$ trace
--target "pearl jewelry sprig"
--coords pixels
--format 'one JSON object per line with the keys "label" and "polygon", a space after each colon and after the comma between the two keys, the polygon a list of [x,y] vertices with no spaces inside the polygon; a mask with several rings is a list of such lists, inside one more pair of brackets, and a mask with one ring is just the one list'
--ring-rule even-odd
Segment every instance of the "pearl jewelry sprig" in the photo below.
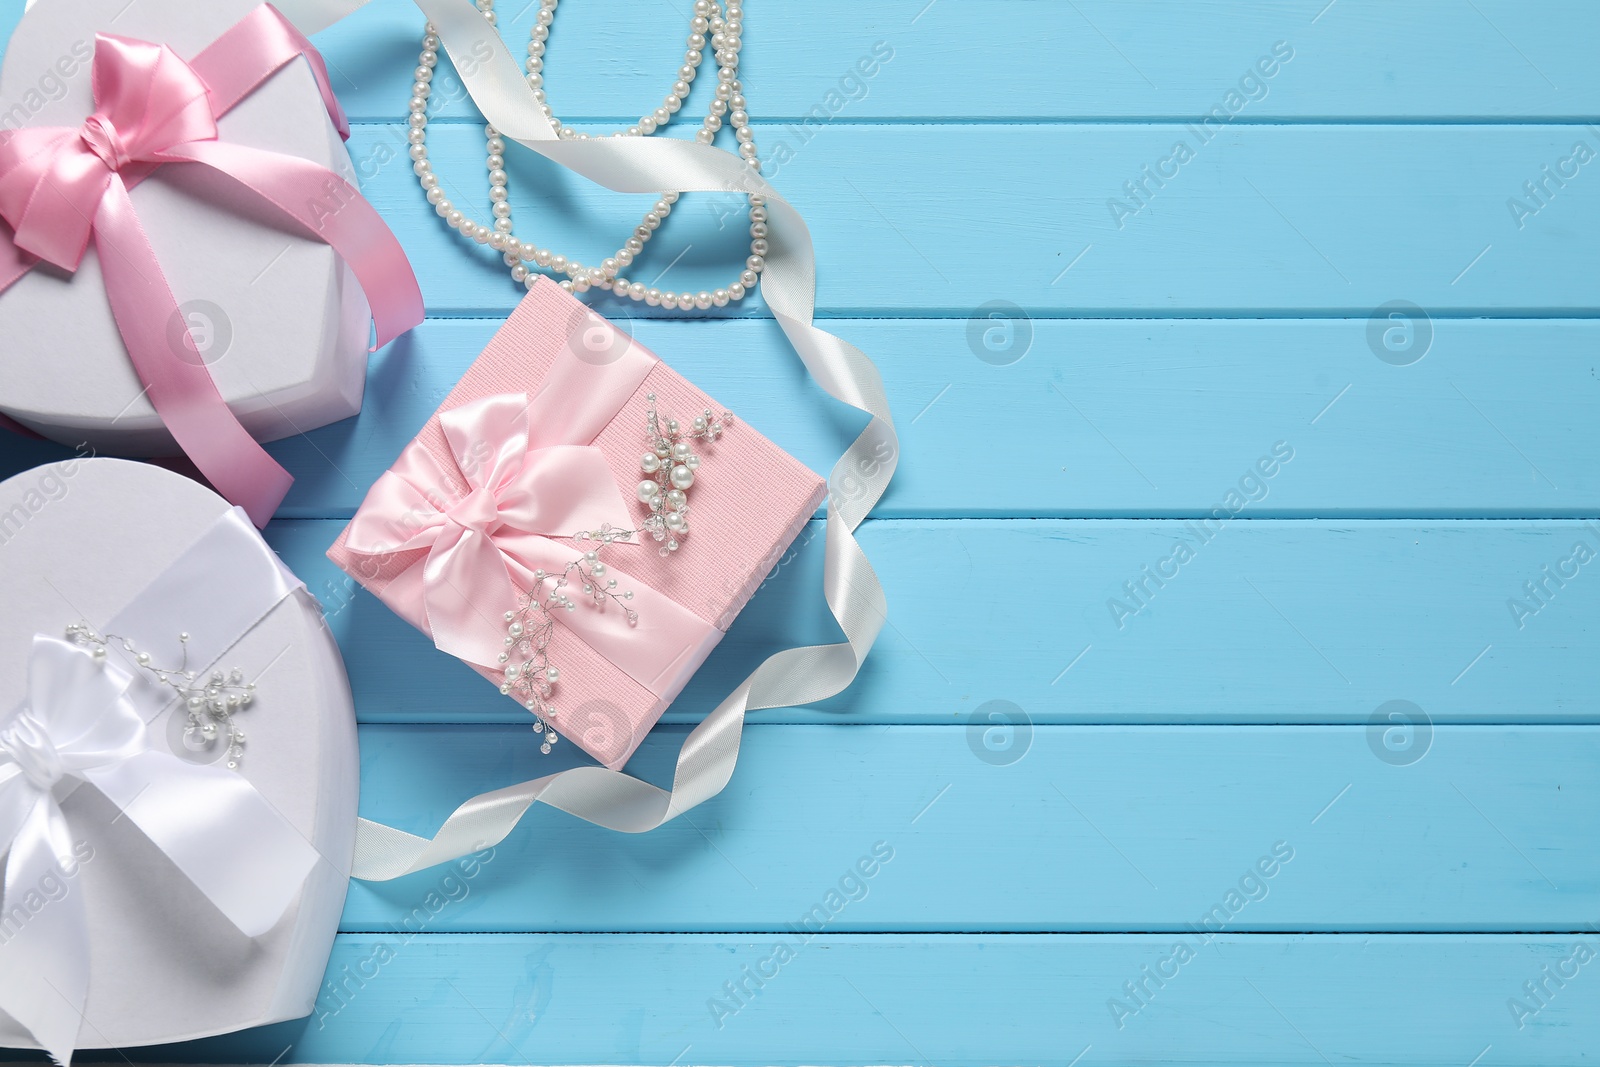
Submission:
{"label": "pearl jewelry sprig", "polygon": [[109,642],[116,641],[122,649],[133,657],[134,662],[163,684],[175,691],[183,702],[188,720],[184,737],[198,744],[208,744],[217,738],[219,731],[225,736],[229,769],[237,769],[246,743],[245,734],[232,719],[235,713],[249,707],[254,701],[255,683],[244,681],[242,670],[236,667],[226,673],[216,669],[206,678],[200,678],[194,670],[188,669],[188,632],[181,633],[178,638],[183,646],[183,662],[176,668],[155,667],[149,653],[137,649],[130,640],[111,634],[100,634],[86,624],[78,623],[66,627],[66,638],[74,643],[88,647],[97,663],[106,661]]}
{"label": "pearl jewelry sprig", "polygon": [[650,449],[641,456],[641,470],[649,476],[637,486],[638,498],[651,512],[638,529],[621,529],[607,523],[595,531],[579,531],[573,539],[595,544],[557,574],[535,569],[533,589],[519,595],[517,607],[504,613],[506,630],[498,660],[504,673],[499,692],[516,698],[535,716],[534,731],[543,735],[540,751],[547,755],[559,740],[553,721],[559,713],[551,700],[562,673],[548,655],[559,611],[574,612],[578,601],[567,591],[576,583],[592,604],[602,611],[614,604],[621,608],[630,626],[638,624],[639,614],[626,603],[634,598],[632,590],[618,590],[618,580],[611,576],[600,554],[612,544],[631,541],[635,534],[649,534],[660,544],[659,555],[670,556],[689,532],[687,492],[702,461],[689,444],[696,439],[714,443],[734,421],[730,412],[715,415],[709,407],[685,429],[676,418],[660,418],[654,392],[647,394],[646,426]]}
{"label": "pearl jewelry sprig", "polygon": [[660,544],[659,555],[666,556],[678,549],[680,540],[689,534],[687,492],[692,486],[702,459],[693,451],[690,441],[700,439],[714,443],[733,420],[731,413],[725,412],[719,417],[708,408],[693,420],[689,430],[684,430],[677,419],[660,420],[656,406],[656,394],[649,393],[647,419],[650,449],[641,456],[641,472],[648,476],[637,484],[637,498],[652,512],[638,532],[650,534]]}
{"label": "pearl jewelry sprig", "polygon": [[[619,273],[631,265],[679,199],[678,192],[665,192],[618,251],[595,268],[518,238],[513,233],[503,139],[492,125],[485,126],[492,223],[486,226],[471,219],[445,195],[426,149],[427,110],[440,42],[433,24],[426,27],[412,91],[408,137],[414,172],[434,211],[466,239],[500,252],[514,279],[531,288],[540,275],[538,268],[548,269],[567,292],[581,293],[597,287],[645,304],[684,311],[705,310],[741,300],[757,287],[768,250],[768,217],[764,197],[749,195],[750,254],[737,280],[724,288],[693,293],[662,290],[624,277]],[[608,136],[649,136],[664,128],[682,108],[703,59],[708,34],[718,65],[718,83],[696,141],[711,145],[726,118],[734,131],[740,156],[754,169],[760,166],[738,70],[742,28],[742,0],[695,0],[684,62],[660,107],[641,117],[637,124]],[[544,58],[558,0],[541,0],[528,42],[527,81],[558,138],[581,141],[592,136],[565,125],[549,107],[543,86]],[[486,21],[495,26],[494,0],[475,0]]]}
{"label": "pearl jewelry sprig", "polygon": [[598,545],[573,561],[558,575],[535,570],[535,588],[521,595],[517,608],[506,612],[505,650],[497,657],[504,668],[501,694],[515,695],[536,718],[533,729],[544,735],[540,752],[548,754],[559,739],[552,721],[558,713],[550,698],[561,675],[558,667],[549,660],[548,646],[554,632],[556,611],[574,611],[578,603],[567,591],[575,581],[594,605],[604,611],[611,602],[620,605],[630,626],[636,624],[639,614],[625,604],[634,597],[631,590],[618,591],[618,579],[609,576],[607,566],[599,559],[599,551],[613,543],[630,539],[636,531],[615,528],[607,524],[597,531],[583,531],[576,535],[579,541],[594,541]]}

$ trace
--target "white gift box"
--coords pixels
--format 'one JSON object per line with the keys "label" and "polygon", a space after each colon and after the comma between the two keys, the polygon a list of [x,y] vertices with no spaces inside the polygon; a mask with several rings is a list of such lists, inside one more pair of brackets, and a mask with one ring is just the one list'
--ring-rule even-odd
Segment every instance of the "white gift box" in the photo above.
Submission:
{"label": "white gift box", "polygon": [[[353,707],[341,656],[315,601],[302,589],[287,596],[225,653],[217,666],[238,667],[257,682],[256,701],[236,715],[249,740],[237,770],[319,854],[294,904],[266,935],[247,939],[103,794],[82,783],[60,802],[75,846],[89,853],[65,889],[87,902],[91,969],[81,1048],[122,1047],[187,1040],[307,1016],[313,1009],[343,905],[354,842],[358,765]],[[29,647],[36,632],[58,636],[73,622],[98,626],[115,617],[230,510],[225,501],[197,483],[150,465],[96,457],[36,468],[0,484],[0,708],[11,709],[28,697]],[[181,700],[149,722],[149,747],[177,752],[186,718]],[[30,1032],[0,1010],[0,1047],[37,1048]],[[196,601],[230,595],[225,575],[192,593]],[[31,976],[0,969],[0,991]],[[169,612],[174,619],[189,617],[179,602]],[[190,752],[196,762],[216,761],[217,756]]]}
{"label": "white gift box", "polygon": [[[224,400],[256,440],[275,440],[351,416],[361,409],[370,324],[367,302],[352,272],[328,245],[286,226],[254,196],[205,167],[168,164],[131,190],[132,200],[196,343]],[[173,455],[177,447],[144,393],[111,312],[93,245],[74,275],[40,264],[0,296],[0,412],[55,441],[129,455]],[[186,58],[192,57],[259,4],[260,0],[35,0],[7,44],[0,74],[0,127],[79,126],[94,109],[89,62],[97,31],[164,43]],[[310,159],[355,183],[354,169],[305,62],[295,62],[277,73],[217,122],[222,140]]]}

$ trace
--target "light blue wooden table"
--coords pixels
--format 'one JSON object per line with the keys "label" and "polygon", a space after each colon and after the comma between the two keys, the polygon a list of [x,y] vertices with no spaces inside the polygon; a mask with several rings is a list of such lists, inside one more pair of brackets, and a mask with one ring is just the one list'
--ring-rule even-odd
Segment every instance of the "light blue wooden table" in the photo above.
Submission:
{"label": "light blue wooden table", "polygon": [[[756,0],[747,9],[746,81],[763,153],[787,146],[773,178],[810,218],[821,260],[819,315],[880,361],[904,440],[902,472],[862,539],[888,587],[892,619],[857,685],[825,706],[757,713],[729,790],[658,833],[635,839],[539,812],[468,879],[437,871],[352,890],[317,1019],[190,1046],[130,1052],[140,1060],[589,1064],[1572,1064],[1600,1056],[1600,562],[1600,326],[1595,317],[1600,245],[1600,7],[1585,0],[1308,0],[1284,3]],[[421,274],[430,321],[376,357],[362,416],[272,447],[299,480],[269,538],[326,604],[358,696],[363,814],[430,832],[462,797],[558,766],[499,697],[333,570],[322,554],[354,507],[491,335],[518,295],[493,257],[464,248],[426,208],[397,146],[421,19],[405,0],[384,0],[319,38],[355,127],[350,144],[368,195],[400,235]],[[594,304],[752,423],[822,472],[861,424],[809,383],[759,302],[687,323],[605,297]],[[547,70],[552,102],[567,121],[615,127],[656,96],[681,44],[681,3],[563,4]],[[661,781],[685,730],[771,649],[831,638],[814,526],[631,765]],[[519,212],[551,246],[597,250],[642,208],[518,155]],[[635,275],[687,289],[721,281],[742,239],[725,202],[685,197]],[[458,103],[431,127],[434,160],[480,202],[482,130]],[[4,474],[61,453],[7,440]],[[510,5],[506,32],[520,48],[531,12]],[[876,48],[893,54],[870,79],[853,71]]]}

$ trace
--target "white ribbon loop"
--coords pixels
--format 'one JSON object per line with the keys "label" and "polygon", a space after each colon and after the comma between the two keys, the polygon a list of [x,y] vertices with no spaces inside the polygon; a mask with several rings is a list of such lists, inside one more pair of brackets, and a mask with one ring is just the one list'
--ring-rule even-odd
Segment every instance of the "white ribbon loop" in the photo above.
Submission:
{"label": "white ribbon loop", "polygon": [[767,305],[813,376],[831,395],[873,416],[869,424],[834,467],[832,485],[852,485],[853,493],[831,495],[825,553],[824,594],[846,637],[846,643],[786,650],[767,659],[689,735],[680,753],[671,791],[602,768],[578,768],[485,794],[463,803],[431,840],[363,819],[359,827],[353,876],[366,879],[392,879],[503,840],[530,806],[539,801],[596,824],[627,832],[647,832],[717,794],[727,784],[736,763],[744,719],[748,710],[805,704],[830,697],[850,685],[886,619],[883,588],[852,533],[886,491],[899,457],[898,441],[879,374],[869,358],[851,344],[814,326],[815,264],[810,236],[802,217],[742,157],[699,143],[643,138],[557,139],[516,62],[494,27],[466,0],[416,0],[451,56],[473,56],[456,70],[481,113],[502,135],[613,190],[626,193],[733,192],[763,196],[771,209],[768,253],[761,288]]}
{"label": "white ribbon loop", "polygon": [[170,694],[141,682],[111,661],[97,661],[83,646],[36,634],[29,663],[29,702],[0,720],[0,855],[9,851],[0,898],[0,917],[24,904],[32,919],[0,947],[0,969],[9,974],[37,974],[40,982],[11,982],[0,989],[0,1007],[23,1025],[58,1062],[69,1063],[87,1005],[91,954],[83,893],[70,892],[38,909],[26,898],[74,870],[74,843],[54,788],[64,779],[77,779],[100,790],[247,938],[263,935],[283,917],[318,857],[314,848],[243,778],[219,767],[194,764],[150,747],[146,724]]}

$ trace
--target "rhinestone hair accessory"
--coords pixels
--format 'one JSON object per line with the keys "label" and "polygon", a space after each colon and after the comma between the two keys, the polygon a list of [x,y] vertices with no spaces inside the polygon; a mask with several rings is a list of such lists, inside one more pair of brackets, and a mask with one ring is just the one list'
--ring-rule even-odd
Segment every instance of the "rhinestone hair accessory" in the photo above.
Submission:
{"label": "rhinestone hair accessory", "polygon": [[234,721],[234,715],[253,704],[256,685],[244,680],[243,672],[236,667],[229,671],[215,670],[204,679],[188,666],[188,632],[179,633],[179,639],[183,647],[183,661],[176,668],[165,668],[154,665],[151,654],[140,650],[128,639],[110,633],[101,634],[83,622],[66,627],[66,638],[73,643],[86,647],[97,662],[105,662],[112,641],[132,657],[134,663],[157,681],[173,690],[183,702],[188,720],[184,735],[186,739],[197,744],[209,744],[221,734],[227,746],[228,768],[237,770],[246,742],[246,736]]}
{"label": "rhinestone hair accessory", "polygon": [[640,469],[647,477],[637,484],[637,498],[651,511],[638,532],[650,534],[661,546],[658,554],[665,556],[678,549],[680,540],[689,534],[687,492],[694,485],[696,471],[702,463],[690,442],[696,440],[714,443],[734,419],[727,411],[716,417],[709,408],[693,420],[689,430],[684,431],[676,418],[660,419],[656,406],[656,393],[647,394],[647,428],[650,449],[641,456]]}
{"label": "rhinestone hair accessory", "polygon": [[649,512],[639,527],[629,530],[606,525],[595,531],[579,531],[574,539],[595,544],[558,574],[535,570],[535,588],[521,595],[517,609],[505,612],[505,649],[497,656],[505,671],[500,693],[516,697],[535,716],[534,731],[543,735],[540,750],[547,755],[560,740],[551,720],[558,714],[552,699],[561,676],[559,667],[550,660],[548,648],[559,613],[576,611],[579,602],[570,591],[575,585],[582,589],[582,598],[599,611],[621,610],[630,626],[637,623],[639,614],[626,604],[634,598],[631,590],[619,590],[617,578],[611,577],[600,554],[610,545],[648,534],[659,544],[658,555],[669,558],[689,533],[687,493],[702,462],[690,443],[699,439],[713,444],[734,420],[729,412],[716,416],[710,408],[692,420],[687,431],[676,418],[660,418],[655,392],[647,394],[646,429],[649,449],[641,456],[640,470],[648,476],[637,484],[637,499]]}

